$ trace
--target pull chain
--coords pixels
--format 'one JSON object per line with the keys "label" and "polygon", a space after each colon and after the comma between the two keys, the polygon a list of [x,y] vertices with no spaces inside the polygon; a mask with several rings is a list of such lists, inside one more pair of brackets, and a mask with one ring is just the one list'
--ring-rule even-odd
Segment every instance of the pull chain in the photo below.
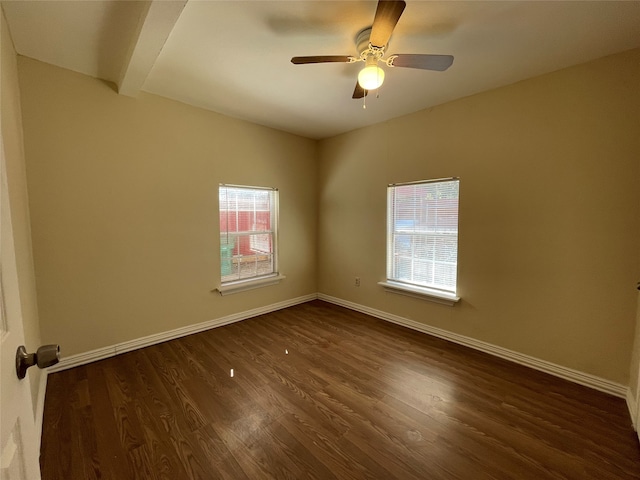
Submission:
{"label": "pull chain", "polygon": [[364,90],[363,101],[363,109],[366,109],[366,102],[367,90]]}

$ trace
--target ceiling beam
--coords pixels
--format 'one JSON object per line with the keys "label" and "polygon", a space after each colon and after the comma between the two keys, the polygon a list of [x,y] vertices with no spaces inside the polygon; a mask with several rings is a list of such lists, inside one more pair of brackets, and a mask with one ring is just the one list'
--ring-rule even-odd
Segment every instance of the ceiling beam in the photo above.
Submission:
{"label": "ceiling beam", "polygon": [[153,0],[148,3],[148,8],[142,14],[118,82],[118,92],[123,95],[135,97],[139,92],[163,48],[168,37],[175,25],[188,0]]}

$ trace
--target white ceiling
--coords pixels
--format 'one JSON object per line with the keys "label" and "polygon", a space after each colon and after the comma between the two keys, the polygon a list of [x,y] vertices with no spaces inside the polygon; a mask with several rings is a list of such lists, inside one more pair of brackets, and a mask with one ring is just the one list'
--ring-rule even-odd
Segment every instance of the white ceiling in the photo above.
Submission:
{"label": "white ceiling", "polygon": [[514,82],[640,46],[640,1],[409,1],[392,37],[387,53],[427,53],[455,55],[455,62],[445,73],[402,68],[387,69],[386,79],[378,98],[370,93],[365,110],[362,101],[351,98],[361,64],[292,65],[290,57],[308,55],[356,55],[354,40],[359,31],[371,25],[377,1],[207,1],[203,0],[107,1],[3,1],[2,4],[18,54],[116,83],[121,94],[136,96],[140,90],[307,137],[324,138]]}

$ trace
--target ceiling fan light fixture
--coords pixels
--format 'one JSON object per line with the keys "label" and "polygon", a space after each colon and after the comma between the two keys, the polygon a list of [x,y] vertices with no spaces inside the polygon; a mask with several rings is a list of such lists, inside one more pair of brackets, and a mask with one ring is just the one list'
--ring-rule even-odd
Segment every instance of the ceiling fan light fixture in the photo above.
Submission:
{"label": "ceiling fan light fixture", "polygon": [[396,54],[389,56],[385,61],[383,58],[389,46],[389,42],[396,26],[406,6],[405,0],[378,0],[374,19],[372,25],[360,31],[355,38],[358,56],[338,55],[305,56],[292,58],[291,62],[296,65],[314,63],[346,63],[365,62],[365,67],[358,73],[358,80],[352,96],[353,99],[361,99],[366,97],[368,91],[377,89],[384,83],[385,71],[377,65],[382,61],[389,67],[400,67],[436,71],[445,71],[453,64],[453,56],[449,55],[429,54]]}
{"label": "ceiling fan light fixture", "polygon": [[361,87],[366,90],[373,90],[378,88],[382,85],[384,80],[385,74],[384,70],[375,64],[373,65],[368,65],[361,70],[358,75],[358,82]]}

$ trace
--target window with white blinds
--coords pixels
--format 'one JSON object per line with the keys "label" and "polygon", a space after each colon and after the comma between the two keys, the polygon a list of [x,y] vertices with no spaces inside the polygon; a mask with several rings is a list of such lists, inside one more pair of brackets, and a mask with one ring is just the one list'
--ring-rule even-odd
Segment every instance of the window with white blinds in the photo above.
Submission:
{"label": "window with white blinds", "polygon": [[388,186],[388,197],[387,280],[418,287],[423,287],[449,293],[456,294],[458,239],[458,213],[459,179],[444,179],[404,184],[396,184]]}
{"label": "window with white blinds", "polygon": [[221,278],[222,285],[238,281],[277,275],[277,190],[271,188],[219,185],[220,242]]}

